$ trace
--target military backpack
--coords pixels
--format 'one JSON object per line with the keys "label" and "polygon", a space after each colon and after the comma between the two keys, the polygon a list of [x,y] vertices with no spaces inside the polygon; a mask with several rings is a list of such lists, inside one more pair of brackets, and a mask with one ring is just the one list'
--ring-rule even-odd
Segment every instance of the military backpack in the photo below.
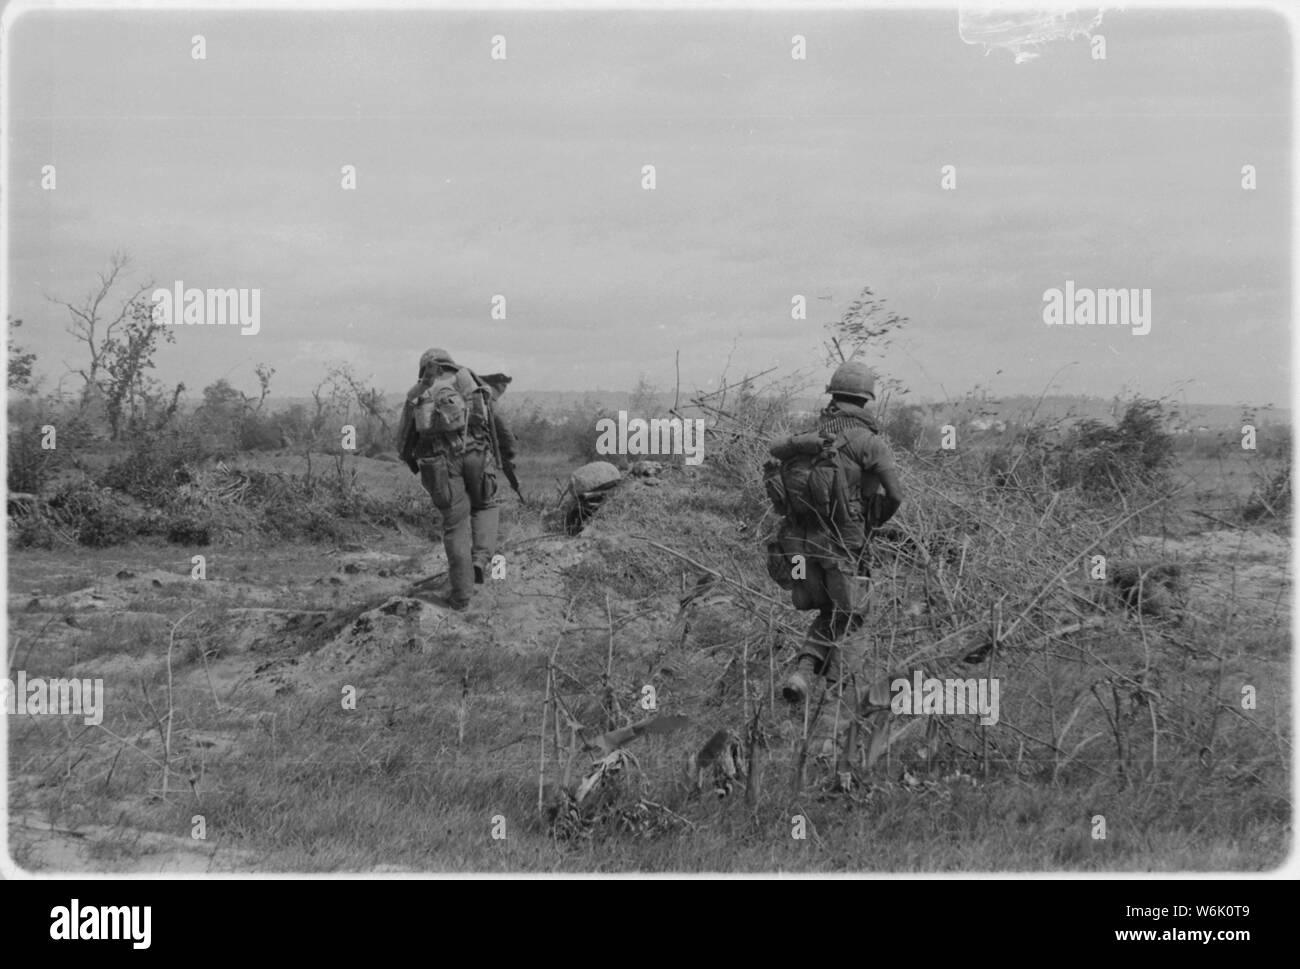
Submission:
{"label": "military backpack", "polygon": [[413,400],[413,419],[415,428],[422,441],[435,441],[462,437],[468,425],[469,405],[457,387],[457,372],[453,370],[444,370],[427,383]]}
{"label": "military backpack", "polygon": [[841,451],[847,443],[846,436],[811,432],[786,437],[770,447],[772,458],[764,465],[764,487],[774,509],[780,514],[794,521],[809,525],[837,523],[852,515],[846,475],[842,466]]}

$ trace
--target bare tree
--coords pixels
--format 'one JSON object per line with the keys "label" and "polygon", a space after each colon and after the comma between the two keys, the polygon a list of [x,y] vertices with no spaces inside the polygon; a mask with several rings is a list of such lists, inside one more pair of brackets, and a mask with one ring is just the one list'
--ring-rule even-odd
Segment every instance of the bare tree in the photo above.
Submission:
{"label": "bare tree", "polygon": [[113,291],[129,272],[131,261],[127,252],[119,250],[110,255],[108,270],[97,274],[97,284],[77,303],[46,296],[49,301],[65,308],[69,315],[68,333],[86,346],[89,362],[87,367],[76,371],[83,378],[82,399],[83,407],[96,391],[105,392],[107,388],[102,382],[102,374],[121,351],[123,346],[131,343],[130,336],[124,343],[116,339],[119,330],[136,318],[144,295],[154,287],[152,280],[128,288],[126,297],[114,297]]}
{"label": "bare tree", "polygon": [[385,438],[390,437],[393,432],[388,422],[383,394],[375,387],[366,387],[364,383],[354,372],[348,363],[331,369],[329,376],[336,384],[350,394],[364,413],[379,423]]}
{"label": "bare tree", "polygon": [[274,368],[263,362],[258,364],[254,369],[259,383],[259,395],[254,405],[251,399],[245,395],[245,399],[249,404],[254,414],[260,413],[266,399],[270,392],[270,382],[276,371]]}
{"label": "bare tree", "polygon": [[310,424],[310,438],[314,441],[319,438],[330,415],[343,407],[345,415],[348,402],[343,388],[341,387],[336,368],[331,368],[312,390],[311,394],[313,399],[314,411]]}

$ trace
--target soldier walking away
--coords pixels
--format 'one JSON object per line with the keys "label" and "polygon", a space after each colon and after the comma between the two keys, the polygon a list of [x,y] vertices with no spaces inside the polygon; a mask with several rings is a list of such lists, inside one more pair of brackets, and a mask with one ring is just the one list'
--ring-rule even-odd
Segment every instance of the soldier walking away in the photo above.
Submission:
{"label": "soldier walking away", "polygon": [[[522,503],[527,504],[521,491],[514,464],[517,451],[516,439],[496,407],[491,406],[492,421],[491,426],[495,435],[494,448],[502,470],[508,482]],[[489,388],[493,406],[503,396],[512,380],[510,376],[500,373],[478,376],[478,380]]]}
{"label": "soldier walking away", "polygon": [[491,406],[494,392],[467,368],[457,365],[446,350],[436,348],[427,350],[420,358],[418,382],[407,393],[398,432],[398,455],[420,479],[443,518],[443,540],[448,562],[450,585],[449,605],[458,611],[468,607],[475,585],[482,583],[497,548],[499,524],[499,504],[496,475],[502,456],[495,452],[499,436],[509,441],[513,455],[513,435],[501,435]]}
{"label": "soldier walking away", "polygon": [[795,669],[783,686],[783,697],[792,704],[806,703],[817,675],[831,682],[855,670],[840,644],[863,624],[867,612],[870,574],[866,557],[868,535],[891,518],[904,500],[892,453],[874,421],[875,376],[864,363],[849,361],[839,365],[826,389],[832,399],[819,416],[817,431],[784,437],[769,448],[774,459],[765,468],[764,484],[776,508],[784,517],[780,530],[768,547],[769,570],[778,583],[790,590],[795,609],[818,612],[801,647]]}

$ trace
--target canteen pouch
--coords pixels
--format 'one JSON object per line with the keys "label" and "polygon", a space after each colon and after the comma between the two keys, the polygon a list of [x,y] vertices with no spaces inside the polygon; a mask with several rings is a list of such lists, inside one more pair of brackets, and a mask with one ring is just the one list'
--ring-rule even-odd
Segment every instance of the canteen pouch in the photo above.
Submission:
{"label": "canteen pouch", "polygon": [[443,510],[451,507],[453,499],[446,454],[439,454],[419,459],[420,472],[422,485],[429,494],[436,508]]}
{"label": "canteen pouch", "polygon": [[479,498],[478,507],[489,507],[495,498],[498,486],[495,463],[485,458],[479,484]]}

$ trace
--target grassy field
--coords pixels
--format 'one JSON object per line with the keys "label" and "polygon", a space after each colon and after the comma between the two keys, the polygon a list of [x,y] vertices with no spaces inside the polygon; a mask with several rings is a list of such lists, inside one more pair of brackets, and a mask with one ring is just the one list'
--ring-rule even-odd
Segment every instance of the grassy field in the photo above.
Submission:
{"label": "grassy field", "polygon": [[[442,551],[428,539],[395,527],[350,543],[270,543],[253,536],[194,549],[151,541],[99,549],[10,551],[9,635],[11,665],[31,676],[103,677],[107,712],[100,727],[73,717],[10,718],[10,855],[31,870],[486,871],[700,871],[1261,870],[1278,865],[1291,847],[1289,651],[1289,538],[1275,529],[1226,529],[1182,512],[1178,532],[1127,535],[1108,552],[1181,562],[1191,590],[1177,617],[1148,618],[1099,598],[1071,573],[1061,590],[1093,625],[1043,640],[1039,632],[1057,620],[1043,604],[1027,611],[1027,634],[996,653],[1004,685],[1002,722],[986,729],[962,717],[899,738],[869,771],[855,761],[850,789],[841,790],[832,752],[852,712],[829,696],[808,725],[780,701],[778,685],[806,620],[765,576],[757,539],[766,526],[759,504],[720,473],[675,471],[621,488],[580,536],[565,536],[541,510],[505,502],[505,577],[487,584],[467,614],[442,607]],[[1067,560],[1042,520],[1058,516],[1057,535],[1096,535],[1096,523],[1054,501],[1047,511],[1000,506],[959,566],[917,562],[896,549],[878,560],[872,620],[859,638],[867,675],[880,675],[917,650],[940,662],[935,645],[986,620],[947,613],[940,591],[957,605],[997,600],[1008,618],[1036,592],[1028,580]],[[903,518],[916,535],[950,532],[943,499],[926,494],[945,480],[920,465],[910,468],[913,499]],[[684,716],[684,724],[625,744],[630,760],[581,750],[583,737],[652,716]],[[553,496],[571,462],[558,455],[521,462],[525,494]],[[1209,493],[1245,493],[1248,467],[1219,463],[1182,469]],[[353,458],[368,488],[415,487],[402,465]],[[727,754],[691,772],[707,740],[724,731]],[[191,579],[191,554],[206,556],[206,579]],[[299,455],[255,459],[288,470]],[[1242,686],[1256,690],[1256,708],[1241,710]],[[656,710],[641,709],[646,686],[655,688]],[[594,779],[581,806],[574,797],[585,777]]]}

